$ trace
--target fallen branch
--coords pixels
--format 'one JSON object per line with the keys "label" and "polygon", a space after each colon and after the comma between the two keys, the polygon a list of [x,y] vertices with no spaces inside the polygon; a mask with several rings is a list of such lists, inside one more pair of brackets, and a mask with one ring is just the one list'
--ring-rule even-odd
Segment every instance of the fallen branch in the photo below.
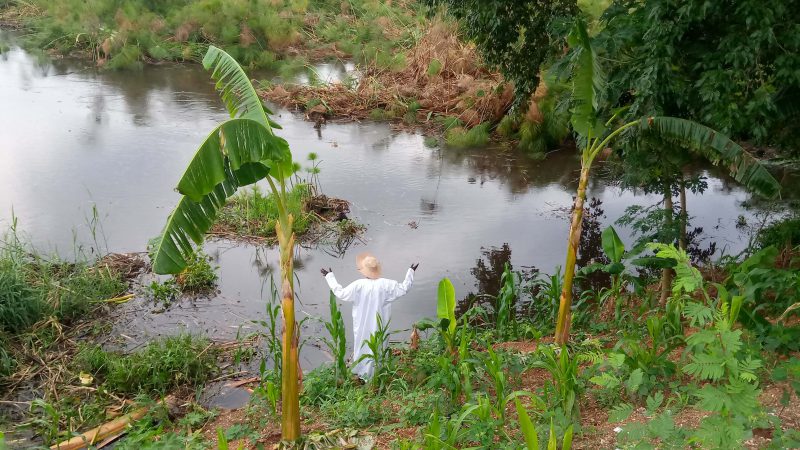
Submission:
{"label": "fallen branch", "polygon": [[130,424],[143,418],[149,410],[149,407],[143,407],[131,413],[122,416],[63,442],[54,445],[49,448],[52,450],[77,450],[82,449],[113,436],[124,433],[126,427]]}
{"label": "fallen branch", "polygon": [[[143,418],[150,410],[151,406],[146,406],[124,415],[92,429],[70,439],[54,445],[49,448],[52,450],[78,450],[83,449],[100,442],[105,446],[126,432],[129,425]],[[178,400],[168,395],[163,401],[169,409],[173,409]]]}

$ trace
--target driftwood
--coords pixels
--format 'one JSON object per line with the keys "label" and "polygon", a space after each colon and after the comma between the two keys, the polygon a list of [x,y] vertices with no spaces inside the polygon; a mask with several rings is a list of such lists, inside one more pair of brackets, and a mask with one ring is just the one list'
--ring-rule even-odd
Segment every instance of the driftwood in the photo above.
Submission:
{"label": "driftwood", "polygon": [[[150,406],[140,408],[130,413],[126,414],[72,438],[54,445],[49,448],[52,450],[78,450],[83,449],[102,441],[106,445],[119,437],[126,432],[129,425],[143,418],[149,412]],[[177,402],[173,397],[167,397],[164,401],[171,411]]]}

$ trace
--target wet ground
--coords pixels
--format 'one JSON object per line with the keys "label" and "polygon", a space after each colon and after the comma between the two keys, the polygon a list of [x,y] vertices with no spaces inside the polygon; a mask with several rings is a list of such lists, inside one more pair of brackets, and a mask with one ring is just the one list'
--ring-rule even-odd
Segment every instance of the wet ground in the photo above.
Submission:
{"label": "wet ground", "polygon": [[[40,59],[15,47],[0,56],[0,125],[3,137],[0,154],[0,227],[8,228],[13,216],[39,250],[69,256],[77,252],[142,252],[150,238],[158,234],[179,197],[172,189],[204,136],[226,115],[206,72],[196,65],[161,65],[137,71],[98,71],[89,64],[73,61]],[[392,329],[404,330],[420,318],[435,314],[436,285],[443,276],[451,277],[460,297],[476,287],[471,270],[484,249],[508,244],[514,266],[535,266],[547,273],[564,262],[568,212],[576,186],[578,162],[574,149],[552,152],[544,161],[535,161],[509,150],[490,148],[467,150],[426,147],[422,135],[394,132],[384,123],[327,124],[318,130],[300,116],[275,107],[281,135],[289,141],[296,160],[304,162],[311,151],[319,155],[323,192],[352,201],[352,217],[368,227],[364,237],[344,252],[330,247],[297,250],[298,307],[304,315],[324,320],[327,316],[328,289],[318,269],[331,266],[342,284],[357,278],[354,255],[368,249],[382,260],[386,277],[402,278],[409,263],[420,262],[413,290],[393,308]],[[202,332],[217,340],[231,340],[261,328],[251,321],[264,319],[270,279],[276,268],[277,252],[273,249],[216,240],[205,247],[219,269],[219,292],[210,298],[183,301],[164,311],[140,298],[124,306],[114,325],[112,335],[131,349],[152,337],[185,331]],[[702,195],[689,194],[688,203],[693,226],[703,226],[705,239],[717,241],[718,253],[738,254],[748,239],[736,226],[738,221],[753,222],[756,211],[743,208],[750,195],[720,173],[698,168],[708,179],[709,189]],[[592,181],[587,194],[602,201],[602,224],[611,224],[630,204],[653,205],[659,198],[614,187],[599,174]],[[303,348],[302,364],[309,369],[327,358],[310,344]],[[307,321],[302,334],[313,341],[325,330],[317,319]],[[334,64],[318,69],[321,78],[341,79],[341,69]],[[345,326],[350,329],[350,307],[344,306]],[[623,240],[630,241],[629,230],[618,227]],[[407,332],[402,330],[394,339],[405,339]]]}

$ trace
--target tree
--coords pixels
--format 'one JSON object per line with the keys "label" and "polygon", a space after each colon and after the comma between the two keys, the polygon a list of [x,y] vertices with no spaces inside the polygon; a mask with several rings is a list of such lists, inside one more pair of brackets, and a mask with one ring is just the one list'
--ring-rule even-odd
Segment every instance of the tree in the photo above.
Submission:
{"label": "tree", "polygon": [[684,117],[704,123],[738,139],[751,140],[758,144],[780,145],[793,150],[795,157],[799,156],[800,130],[795,125],[800,109],[800,0],[711,0],[700,2],[688,2],[684,0],[615,0],[602,19],[604,27],[597,37],[612,56],[608,83],[619,92],[632,94],[631,113],[639,117],[643,115],[670,115]]}
{"label": "tree", "polygon": [[558,312],[555,337],[557,343],[563,346],[568,340],[569,334],[573,284],[578,246],[580,241],[586,189],[592,165],[597,156],[628,130],[628,137],[635,137],[634,131],[653,133],[665,139],[692,150],[715,164],[724,162],[736,180],[754,191],[769,197],[777,196],[781,186],[758,161],[740,146],[715,130],[685,119],[662,116],[652,116],[625,122],[618,120],[628,107],[618,108],[612,112],[605,96],[607,92],[606,78],[583,21],[578,19],[568,39],[570,52],[555,70],[562,74],[566,73],[571,83],[571,123],[581,154],[581,169],[569,232],[564,277]]}
{"label": "tree", "polygon": [[169,218],[160,238],[155,242],[153,254],[153,268],[156,273],[175,274],[184,269],[195,245],[201,244],[221,209],[238,188],[266,179],[278,206],[279,218],[276,224],[276,232],[280,248],[281,290],[283,320],[282,383],[282,439],[295,442],[300,436],[298,369],[298,334],[294,305],[293,251],[295,238],[292,230],[293,218],[286,210],[286,179],[292,172],[292,158],[287,141],[274,134],[273,128],[281,128],[269,118],[270,111],[264,107],[247,76],[237,62],[223,51],[211,45],[203,60],[204,67],[212,72],[212,77],[231,118],[213,129],[198,149],[178,184],[177,189],[183,196]]}
{"label": "tree", "polygon": [[[563,50],[563,33],[559,32],[559,25],[568,24],[578,10],[576,0],[537,0],[529,1],[507,0],[426,0],[427,4],[434,7],[443,5],[449,13],[462,22],[462,29],[468,39],[474,41],[487,64],[499,70],[506,79],[514,83],[515,91],[515,105],[525,109],[531,96],[538,86],[541,65],[551,58],[561,54]],[[568,26],[560,26],[566,31]]]}
{"label": "tree", "polygon": [[[610,98],[621,96],[630,98],[629,118],[651,115],[679,116],[704,123],[736,138],[751,140],[756,143],[798,148],[800,135],[793,123],[798,112],[797,105],[800,100],[800,77],[796,68],[800,65],[800,23],[800,5],[799,1],[755,0],[692,2],[675,0],[615,1],[603,15],[598,47],[608,52]],[[624,179],[630,184],[661,192],[664,197],[663,230],[675,229],[677,234],[659,242],[676,243],[684,250],[688,246],[686,190],[691,181],[686,179],[683,167],[693,159],[691,150],[651,135],[636,142],[628,141],[621,150]],[[671,269],[665,268],[662,275],[661,303],[665,303],[670,291]],[[679,196],[679,213],[673,222],[672,190]],[[652,157],[651,147],[659,147],[658,157]]]}

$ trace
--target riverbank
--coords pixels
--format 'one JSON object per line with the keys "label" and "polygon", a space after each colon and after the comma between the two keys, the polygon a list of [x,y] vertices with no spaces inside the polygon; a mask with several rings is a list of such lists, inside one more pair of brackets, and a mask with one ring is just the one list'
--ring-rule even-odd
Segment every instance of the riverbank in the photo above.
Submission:
{"label": "riverbank", "polygon": [[[379,2],[368,0],[356,0],[333,5],[303,1],[241,1],[222,8],[214,1],[183,2],[179,1],[165,1],[154,4],[131,1],[121,7],[116,1],[104,0],[90,4],[80,1],[33,0],[5,2],[0,11],[0,22],[26,29],[25,40],[34,47],[59,55],[77,53],[96,62],[98,66],[115,69],[140,67],[144,63],[163,61],[199,61],[209,43],[226,49],[245,67],[276,70],[288,74],[303,70],[308,63],[330,58],[352,58],[361,63],[371,62],[382,67],[390,67],[401,62],[391,56],[408,47],[414,38],[415,29],[425,14],[415,2]],[[381,24],[381,30],[372,29],[375,23]]]}
{"label": "riverbank", "polygon": [[[430,136],[431,145],[440,140],[454,147],[475,148],[491,141],[520,148],[538,158],[559,145],[566,135],[566,121],[557,119],[558,127],[546,122],[554,118],[549,98],[541,105],[547,92],[544,85],[529,102],[531,110],[526,116],[508,115],[513,99],[513,85],[483,65],[474,45],[462,41],[457,24],[427,17],[425,7],[415,2],[346,2],[339,9],[315,4],[275,4],[259,13],[260,19],[248,19],[256,5],[245,3],[226,9],[227,23],[240,23],[239,30],[221,29],[203,1],[184,6],[167,2],[154,8],[138,5],[117,9],[110,3],[103,3],[89,12],[83,2],[67,5],[47,0],[11,3],[0,10],[0,23],[25,30],[21,40],[26,46],[60,56],[68,55],[94,61],[98,67],[109,69],[131,69],[166,61],[198,62],[209,42],[225,49],[245,67],[270,73],[260,95],[278,104],[304,113],[307,119],[320,124],[331,120],[391,122],[396,129],[421,130]],[[357,68],[333,83],[321,78],[313,66],[334,60],[353,60]],[[294,83],[300,73],[307,84]],[[372,29],[374,22],[382,25],[379,32]]]}
{"label": "riverbank", "polygon": [[[560,278],[514,271],[507,266],[484,283],[500,291],[477,292],[483,301],[461,309],[455,332],[419,321],[419,332],[395,334],[405,344],[396,344],[380,358],[375,378],[364,385],[327,363],[304,374],[302,381],[302,427],[308,445],[357,445],[375,449],[517,446],[535,437],[544,447],[551,435],[575,449],[626,447],[639,445],[682,446],[691,441],[704,447],[791,448],[800,442],[800,352],[797,340],[777,338],[800,334],[800,322],[775,318],[783,307],[773,303],[757,311],[758,302],[748,301],[729,323],[730,293],[760,286],[753,274],[769,273],[772,280],[798,277],[798,268],[787,255],[797,252],[788,248],[777,260],[775,247],[765,247],[751,258],[702,272],[703,280],[696,290],[677,288],[666,310],[657,306],[656,293],[634,289],[609,296],[607,290],[583,290],[569,347],[554,347],[551,336]],[[7,410],[15,405],[30,404],[15,421],[4,423],[6,443],[17,449],[52,444],[106,422],[125,420],[131,424],[103,437],[123,449],[145,446],[195,449],[228,447],[259,448],[280,443],[280,371],[266,365],[258,372],[241,371],[241,362],[254,359],[279,360],[274,316],[264,324],[263,342],[246,337],[226,343],[185,335],[154,340],[139,350],[121,354],[90,343],[103,333],[86,333],[112,315],[121,295],[105,302],[106,315],[94,310],[79,322],[43,320],[12,339],[37,345],[52,340],[35,353],[44,363],[39,368],[46,391],[31,390],[34,400],[4,400]],[[203,407],[197,400],[210,381],[251,393],[248,405],[231,409]],[[116,256],[87,268],[89,273],[133,274],[131,259]],[[769,286],[769,296],[782,303],[793,286],[784,282]],[[87,292],[87,298],[102,298],[110,292],[100,288]],[[721,357],[726,361],[719,370],[703,366]],[[766,328],[749,322],[764,313]],[[5,257],[0,274],[6,279],[9,259]],[[3,298],[16,291],[3,286]],[[675,287],[688,281],[679,274]],[[254,345],[268,350],[259,355]],[[626,275],[625,283],[639,283]],[[715,286],[711,281],[729,279]],[[696,300],[705,296],[711,303]]]}

